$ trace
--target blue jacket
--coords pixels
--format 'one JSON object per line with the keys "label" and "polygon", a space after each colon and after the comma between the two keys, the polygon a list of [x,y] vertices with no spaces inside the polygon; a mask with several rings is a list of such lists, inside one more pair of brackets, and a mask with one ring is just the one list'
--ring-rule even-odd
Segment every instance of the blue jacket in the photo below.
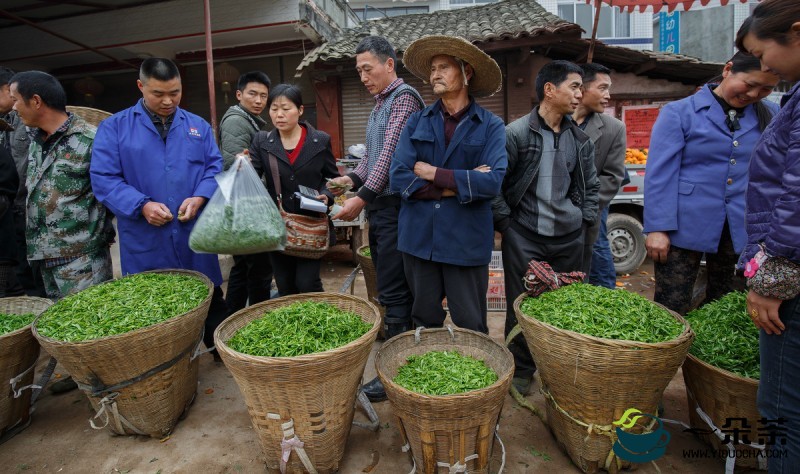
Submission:
{"label": "blue jacket", "polygon": [[[401,193],[402,201],[398,223],[398,250],[426,260],[464,266],[486,265],[490,262],[494,241],[492,218],[492,199],[499,194],[507,164],[504,124],[498,117],[477,105],[474,101],[456,129],[449,146],[445,149],[441,99],[430,106],[411,115],[400,137],[390,169],[390,185],[392,192]],[[413,170],[416,161],[423,161],[437,167],[454,170],[458,196],[432,200],[417,200],[411,196],[428,182],[415,176]],[[473,170],[480,165],[489,165],[492,171],[485,173]]]}
{"label": "blue jacket", "polygon": [[740,263],[748,262],[759,249],[759,243],[763,243],[768,254],[772,256],[782,256],[800,265],[800,92],[800,84],[798,82],[784,98],[783,107],[764,132],[753,153],[750,165],[750,180],[746,196],[746,228],[748,235],[747,245],[742,255]]}
{"label": "blue jacket", "polygon": [[[188,246],[189,235],[196,221],[182,223],[177,219],[178,209],[186,198],[196,196],[210,199],[217,187],[214,176],[222,170],[222,159],[211,128],[205,119],[177,108],[165,144],[140,101],[134,106],[116,114],[101,123],[95,137],[91,166],[92,187],[98,199],[116,215],[119,233],[122,274],[128,274],[154,269],[177,268],[194,270],[204,273],[216,286],[221,285],[222,281],[217,254],[196,254]],[[165,204],[176,218],[161,227],[150,225],[141,214],[142,208],[149,200]]]}
{"label": "blue jacket", "polygon": [[741,128],[732,133],[727,126],[725,113],[707,85],[694,95],[666,105],[660,112],[653,129],[646,168],[644,199],[644,232],[667,232],[672,245],[693,251],[716,253],[723,227],[727,218],[735,251],[740,253],[746,242],[744,223],[744,195],[748,178],[748,166],[752,150],[761,135],[754,105],[746,107],[743,116],[739,121]]}

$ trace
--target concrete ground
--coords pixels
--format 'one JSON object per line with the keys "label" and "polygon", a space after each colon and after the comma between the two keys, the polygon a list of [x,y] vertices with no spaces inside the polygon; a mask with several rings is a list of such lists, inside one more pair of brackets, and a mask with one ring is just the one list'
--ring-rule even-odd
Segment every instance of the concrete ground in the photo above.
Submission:
{"label": "concrete ground", "polygon": [[[0,471],[9,473],[22,472],[60,473],[265,473],[264,457],[238,388],[225,366],[214,362],[209,354],[201,357],[198,395],[186,418],[179,422],[169,438],[161,440],[138,436],[122,437],[92,429],[87,420],[94,415],[83,392],[75,391],[55,396],[45,390],[36,404],[32,424],[24,431],[0,446]],[[543,422],[507,395],[500,419],[500,434],[506,450],[506,474],[579,472],[559,446]],[[340,473],[352,474],[364,472],[381,473],[408,473],[412,467],[409,454],[402,452],[399,431],[389,402],[374,404],[382,426],[377,433],[358,427],[351,429]],[[665,456],[656,462],[662,473],[699,473],[724,472],[724,463],[717,459],[691,459],[684,450],[706,448],[696,437],[674,426],[666,425],[672,436]],[[348,247],[338,246],[323,260],[322,271],[325,289],[336,292],[353,268]],[[680,370],[664,393],[665,417],[688,422],[686,395]],[[652,264],[646,263],[636,274],[619,280],[627,289],[650,297],[652,293]],[[505,313],[492,312],[489,316],[490,336],[501,342]],[[544,411],[543,398],[535,385],[526,400]],[[501,449],[496,442],[489,472],[496,473],[501,463]],[[355,295],[366,297],[363,275],[355,280]],[[375,373],[371,357],[366,367],[365,380],[371,379]],[[639,473],[658,472],[652,464],[637,466]],[[356,420],[368,421],[361,409],[356,411]],[[58,366],[56,373],[63,377],[64,371]]]}

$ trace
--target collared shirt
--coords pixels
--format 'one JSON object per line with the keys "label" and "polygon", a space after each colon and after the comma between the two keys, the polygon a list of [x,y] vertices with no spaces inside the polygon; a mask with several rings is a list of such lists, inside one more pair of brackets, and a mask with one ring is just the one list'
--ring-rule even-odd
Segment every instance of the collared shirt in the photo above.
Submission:
{"label": "collared shirt", "polygon": [[[363,183],[357,194],[368,202],[373,201],[376,196],[388,194],[389,172],[391,161],[401,133],[409,117],[415,112],[421,110],[423,105],[421,99],[413,93],[399,93],[391,102],[391,109],[388,114],[389,118],[386,124],[377,124],[375,132],[380,133],[382,128],[383,136],[378,140],[374,137],[367,136],[367,153],[353,172]],[[376,104],[370,117],[380,115],[387,101],[399,86],[404,84],[403,79],[398,78],[375,96]],[[370,142],[383,142],[380,151],[370,150]],[[368,159],[375,154],[379,156],[374,160]],[[368,127],[367,134],[371,133]],[[372,167],[369,162],[373,162]]]}
{"label": "collared shirt", "polygon": [[[42,153],[39,157],[40,160],[47,154],[53,145],[69,128],[73,119],[73,114],[68,112],[68,118],[64,123],[49,136],[48,137],[44,130],[36,128],[31,130],[34,135],[34,139],[41,145]],[[41,160],[40,162],[37,164],[41,164]]]}
{"label": "collared shirt", "polygon": [[144,108],[150,116],[156,129],[160,134],[163,141],[166,142],[168,134],[174,118],[175,114],[174,112],[170,115],[165,120],[160,116],[149,109],[142,98],[142,104]]}
{"label": "collared shirt", "polygon": [[445,142],[445,148],[447,148],[456,129],[459,123],[466,114],[472,103],[473,99],[470,99],[467,105],[459,111],[452,115],[443,108],[442,111],[444,126]]}

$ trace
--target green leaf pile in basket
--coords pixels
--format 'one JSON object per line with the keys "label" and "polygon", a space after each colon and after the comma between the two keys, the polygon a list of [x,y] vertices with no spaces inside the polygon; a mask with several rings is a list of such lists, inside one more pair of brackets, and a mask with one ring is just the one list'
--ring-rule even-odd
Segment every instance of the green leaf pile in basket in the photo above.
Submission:
{"label": "green leaf pile in basket", "polygon": [[195,277],[187,275],[160,273],[142,273],[132,275],[110,282],[94,286],[64,298],[46,310],[37,322],[36,329],[40,335],[60,341],[71,342],[90,340],[121,334],[153,325],[188,312],[198,307],[208,295],[206,283]]}
{"label": "green leaf pile in basket", "polygon": [[36,315],[32,313],[20,314],[0,313],[0,336],[15,331],[28,325],[35,319]]}
{"label": "green leaf pile in basket", "polygon": [[552,291],[546,292],[534,298],[530,297],[523,300],[520,307],[523,313],[528,316],[561,329],[601,338],[649,343],[665,342],[676,338],[684,331],[684,325],[673,317],[667,310],[636,294],[623,290],[614,290],[582,283],[576,283]]}
{"label": "green leaf pile in basket", "polygon": [[497,374],[482,361],[470,356],[463,355],[456,351],[431,351],[421,355],[412,355],[407,358],[407,363],[398,368],[398,372],[393,381],[402,387],[413,392],[430,395],[450,395],[472,391],[487,387],[495,383],[498,378]]}
{"label": "green leaf pile in basket", "polygon": [[361,255],[365,256],[366,257],[371,257],[371,251],[370,247],[366,247],[360,250]]}
{"label": "green leaf pile in basket", "polygon": [[269,311],[263,317],[254,320],[238,330],[226,343],[231,349],[244,354],[268,357],[291,357],[327,351],[346,345],[367,333],[372,325],[365,322],[355,313],[344,311],[331,304],[319,302],[298,302]]}
{"label": "green leaf pile in basket", "polygon": [[695,333],[695,337],[689,353],[709,364],[747,378],[759,379],[760,371],[759,348],[759,330],[747,315],[746,308],[746,292],[732,292],[687,314],[687,320]]}

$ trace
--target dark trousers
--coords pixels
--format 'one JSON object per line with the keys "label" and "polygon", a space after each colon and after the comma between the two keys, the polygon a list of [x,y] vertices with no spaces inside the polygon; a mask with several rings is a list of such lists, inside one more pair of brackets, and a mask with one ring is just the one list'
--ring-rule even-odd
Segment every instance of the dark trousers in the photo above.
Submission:
{"label": "dark trousers", "polygon": [[210,305],[208,315],[205,322],[205,330],[203,338],[204,343],[208,349],[214,345],[214,340],[213,336],[216,329],[228,316],[230,314],[224,298],[222,288],[215,285]]}
{"label": "dark trousers", "polygon": [[[690,307],[703,253],[678,247],[671,245],[668,251],[666,263],[654,263],[656,284],[655,288],[654,301],[663,305],[682,315],[686,314]],[[735,267],[739,257],[733,246],[727,222],[723,228],[718,248],[716,253],[706,253],[707,284],[705,297],[701,305],[719,298],[732,291],[745,289],[745,282],[743,276],[735,274]]]}
{"label": "dark trousers", "polygon": [[397,230],[399,209],[399,205],[369,211],[368,215],[371,258],[376,269],[377,283],[380,304],[386,308],[385,319],[385,325],[391,324],[406,325],[406,329],[410,329],[411,316],[412,294],[407,281],[402,253],[397,250]]}
{"label": "dark trousers", "polygon": [[[533,259],[546,262],[557,272],[568,272],[580,270],[582,264],[583,242],[583,233],[574,240],[566,243],[550,244],[535,242],[525,238],[512,228],[508,228],[502,237],[502,256],[506,294],[507,310],[504,333],[506,337],[518,323],[513,306],[514,300],[525,291],[524,283],[522,279],[527,271],[529,262]],[[536,367],[523,335],[519,333],[508,346],[515,359],[515,377],[530,377],[534,374]]]}
{"label": "dark trousers", "polygon": [[269,299],[270,295],[273,272],[269,252],[233,256],[234,264],[229,275],[226,300],[229,309],[232,314],[248,305],[252,305]]}
{"label": "dark trousers", "polygon": [[406,277],[409,283],[413,297],[412,318],[415,325],[430,328],[441,328],[447,315],[442,306],[443,299],[447,296],[447,303],[453,323],[462,328],[473,330],[488,334],[486,293],[488,288],[488,265],[470,266],[460,266],[426,260],[404,253],[403,255]]}
{"label": "dark trousers", "polygon": [[[768,422],[763,422],[763,426],[769,426],[764,434],[768,442],[766,449],[777,454],[769,459],[768,468],[770,474],[783,474],[796,473],[800,462],[800,386],[796,383],[800,375],[800,295],[782,303],[779,310],[779,316],[786,328],[780,335],[768,335],[761,329],[759,342],[760,354],[760,378],[757,397],[758,411]],[[758,420],[750,425],[762,425]],[[771,436],[773,444],[768,444]]]}
{"label": "dark trousers", "polygon": [[[27,259],[27,247],[25,235],[26,222],[25,209],[20,206],[14,206],[11,211],[13,212],[16,237],[17,249],[16,281],[28,296],[40,297],[47,298],[44,287],[44,283],[41,274],[36,274],[35,275]],[[9,292],[19,294],[19,286],[9,290]]]}
{"label": "dark trousers", "polygon": [[279,252],[270,252],[270,257],[276,285],[281,296],[285,296],[302,293],[315,292],[320,292],[324,291],[320,275],[320,260],[316,259],[309,259],[285,255]]}

